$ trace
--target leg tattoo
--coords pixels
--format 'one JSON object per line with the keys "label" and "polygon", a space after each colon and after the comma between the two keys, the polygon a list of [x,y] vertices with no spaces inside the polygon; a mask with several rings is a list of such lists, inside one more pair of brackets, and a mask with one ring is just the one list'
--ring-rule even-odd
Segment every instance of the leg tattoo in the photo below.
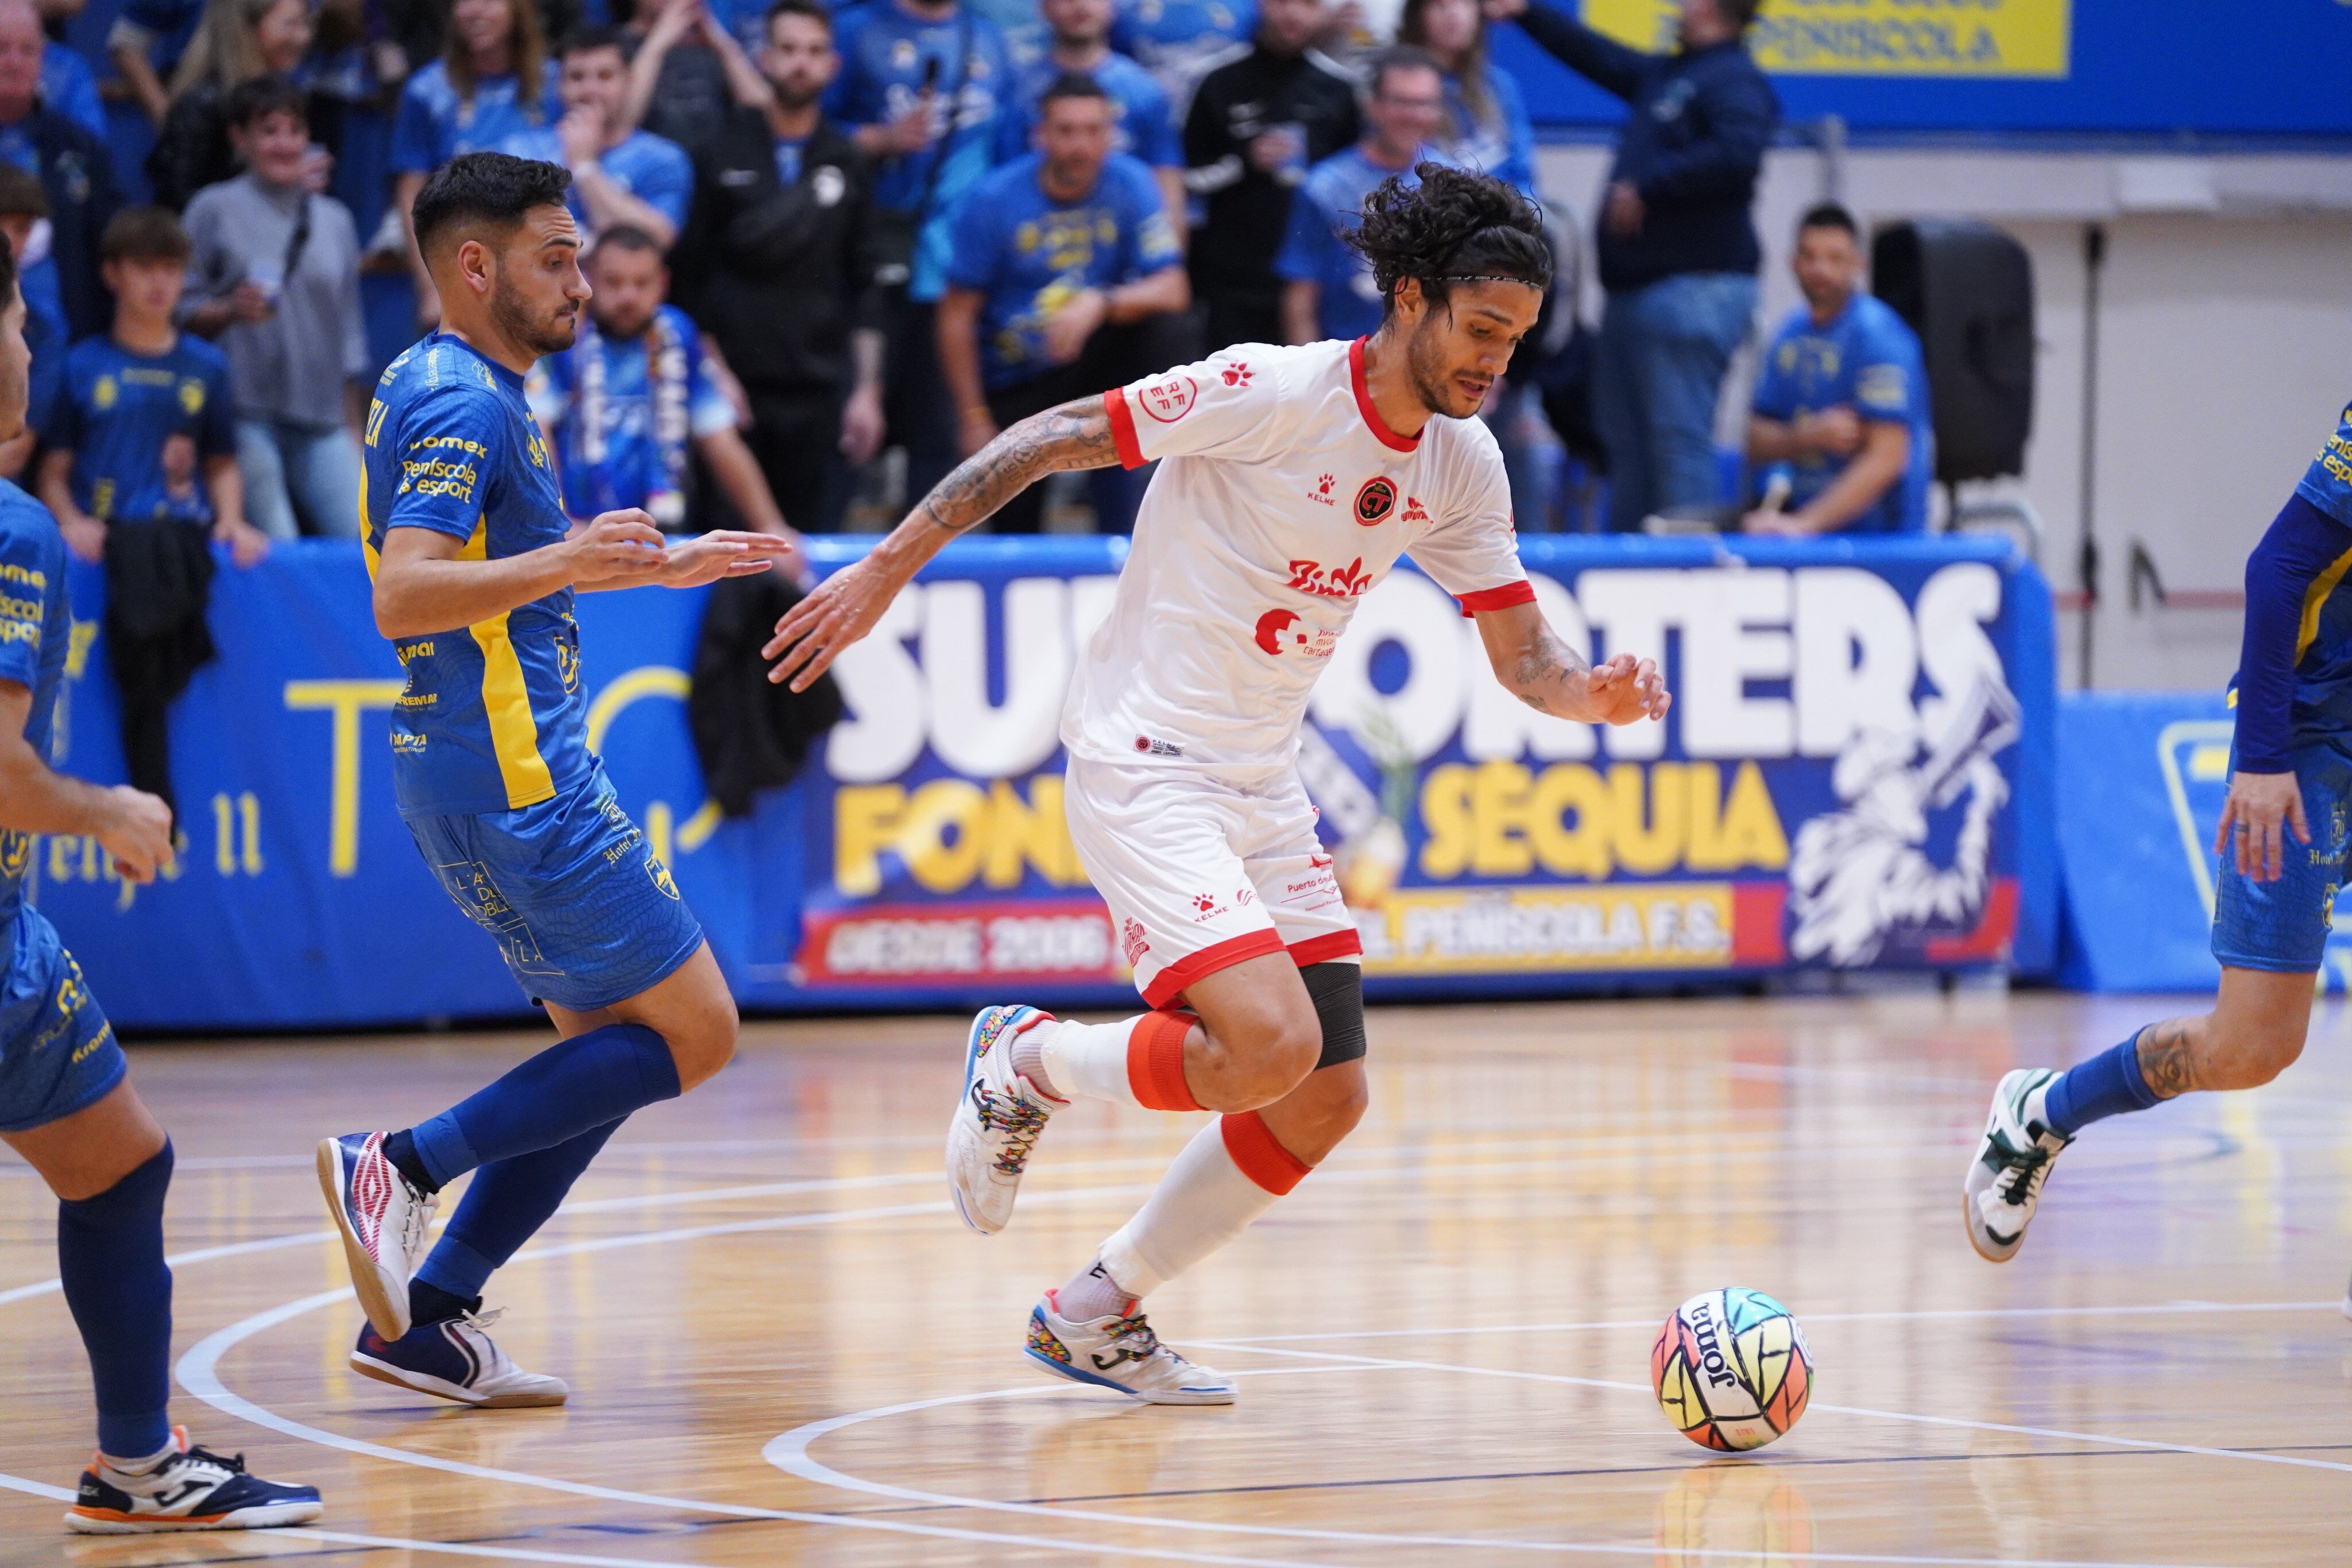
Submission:
{"label": "leg tattoo", "polygon": [[2194,1048],[2189,1033],[2189,1019],[2173,1019],[2147,1027],[2137,1040],[2137,1061],[2145,1082],[2158,1098],[2168,1099],[2199,1089]]}

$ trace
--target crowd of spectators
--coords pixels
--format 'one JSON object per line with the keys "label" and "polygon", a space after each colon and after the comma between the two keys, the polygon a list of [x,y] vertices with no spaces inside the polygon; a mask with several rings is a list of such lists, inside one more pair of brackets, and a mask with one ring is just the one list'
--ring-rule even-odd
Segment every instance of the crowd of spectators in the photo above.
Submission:
{"label": "crowd of spectators", "polygon": [[[1391,37],[1368,37],[1354,0],[128,0],[94,61],[60,42],[78,0],[0,0],[0,225],[20,259],[34,360],[34,431],[0,452],[0,470],[39,490],[88,559],[122,522],[195,522],[246,562],[277,538],[356,534],[360,444],[373,372],[440,313],[406,224],[425,176],[461,152],[489,148],[564,164],[596,297],[575,348],[543,363],[530,388],[572,511],[643,506],[666,528],[842,528],[861,495],[912,497],[1010,423],[1060,402],[1236,342],[1357,336],[1378,327],[1380,297],[1345,238],[1368,191],[1429,161],[1486,171],[1540,199],[1589,195],[1539,191],[1533,128],[1521,87],[1489,57],[1490,28],[1510,26],[1629,108],[1589,242],[1604,302],[1570,401],[1532,346],[1486,411],[1509,460],[1523,527],[1548,527],[1555,497],[1544,411],[1589,402],[1591,429],[1568,442],[1604,475],[1609,529],[1724,528],[1778,534],[1921,528],[1933,453],[1916,339],[1862,287],[1864,246],[1853,218],[1832,205],[1806,214],[1792,263],[1805,303],[1764,344],[1738,486],[1714,434],[1727,367],[1754,330],[1762,250],[1749,213],[1779,105],[1744,42],[1757,0],[1683,0],[1676,47],[1650,54],[1610,39],[1549,0],[1405,0]],[[1116,469],[1076,482],[1103,530],[1129,526],[1137,482]],[[997,531],[1036,531],[1045,516],[1042,491],[1007,507]]]}

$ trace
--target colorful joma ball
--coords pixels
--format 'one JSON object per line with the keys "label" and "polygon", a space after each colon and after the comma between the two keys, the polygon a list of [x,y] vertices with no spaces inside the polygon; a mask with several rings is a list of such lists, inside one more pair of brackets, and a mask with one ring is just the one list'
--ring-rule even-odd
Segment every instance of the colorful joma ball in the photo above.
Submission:
{"label": "colorful joma ball", "polygon": [[1809,1347],[1794,1316],[1774,1298],[1751,1289],[1725,1288],[1694,1296],[1668,1317],[1653,1350],[1653,1388],[1669,1421],[1694,1443],[1717,1451],[1745,1451],[1767,1445],[1793,1427],[1807,1406],[1812,1377]]}

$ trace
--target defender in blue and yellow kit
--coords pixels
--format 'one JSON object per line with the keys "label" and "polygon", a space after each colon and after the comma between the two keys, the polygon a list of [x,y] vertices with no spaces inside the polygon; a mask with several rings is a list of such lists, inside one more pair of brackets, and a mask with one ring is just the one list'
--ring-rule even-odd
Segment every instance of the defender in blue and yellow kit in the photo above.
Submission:
{"label": "defender in blue and yellow kit", "polygon": [[2247,1089],[2267,1083],[2298,1058],[2305,1043],[2320,966],[2352,843],[2352,405],[2249,558],[2241,664],[2231,691],[2236,723],[2228,793],[2219,828],[2212,950],[2222,969],[2212,1011],[2148,1025],[2106,1051],[2063,1072],[2020,1069],[2003,1078],[1963,1191],[1969,1239],[1982,1256],[2001,1262],[2018,1249],[2053,1159],[2088,1123],[2192,1092]]}
{"label": "defender in blue and yellow kit", "polygon": [[[57,773],[49,768],[54,714],[70,645],[66,543],[50,511],[12,483],[0,479],[0,1139],[35,1168],[58,1198],[59,1286],[89,1354],[98,1412],[98,1447],[65,1521],[76,1532],[114,1534],[254,1528],[309,1522],[322,1511],[316,1488],[269,1482],[247,1473],[241,1458],[222,1458],[194,1445],[168,1417],[172,1284],[161,1220],[174,1164],[172,1144],[128,1080],[125,1056],[72,955],[30,898],[41,833],[94,838],[119,876],[132,883],[148,883],[173,860],[171,809],[158,798],[126,786],[100,789]],[[13,253],[0,240],[0,442],[26,430],[29,358]]]}
{"label": "defender in blue and yellow kit", "polygon": [[[575,528],[566,519],[546,445],[524,397],[524,376],[538,358],[571,347],[590,289],[578,267],[579,234],[564,199],[571,176],[553,164],[483,152],[458,157],[426,183],[414,208],[416,240],[442,298],[444,325],[385,370],[365,428],[362,525],[379,629],[393,642],[408,675],[392,726],[396,803],[428,865],[459,907],[496,938],[514,978],[554,1021],[562,1040],[450,1110],[408,1129],[327,1138],[319,1147],[319,1175],[369,1320],[350,1361],[362,1375],[473,1406],[561,1404],[563,1382],[519,1369],[488,1337],[479,1301],[486,1280],[542,1224],[622,1119],[709,1078],[732,1055],[737,1015],[720,972],[668,872],[624,810],[586,737],[574,594],[651,583],[683,588],[766,569],[792,542],[764,534],[713,533],[671,547],[642,510],[607,512]],[[417,1267],[439,1188],[468,1169],[478,1173],[442,1238]]]}

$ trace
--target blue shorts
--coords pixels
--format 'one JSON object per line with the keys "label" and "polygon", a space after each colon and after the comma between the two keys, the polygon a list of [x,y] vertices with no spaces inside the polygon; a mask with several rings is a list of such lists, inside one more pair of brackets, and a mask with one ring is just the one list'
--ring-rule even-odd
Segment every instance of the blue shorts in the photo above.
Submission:
{"label": "blue shorts", "polygon": [[680,896],[673,878],[616,800],[601,768],[575,788],[542,803],[506,812],[413,817],[407,824],[427,864],[460,909],[498,939],[510,972],[534,1002],[548,1001],[574,1011],[593,1011],[645,992],[683,965],[703,943],[703,930]]}
{"label": "blue shorts", "polygon": [[90,993],[78,966],[53,926],[38,911],[27,905],[17,917],[9,965],[0,983],[0,1133],[19,1133],[57,1122],[96,1103],[123,1081],[128,1065],[111,1028]]}
{"label": "blue shorts", "polygon": [[2291,826],[2284,830],[2283,875],[2273,883],[2254,883],[2237,872],[2233,852],[2219,857],[2211,951],[2225,967],[2287,973],[2317,972],[2331,930],[2334,903],[2345,875],[2347,849],[2347,815],[2352,815],[2352,759],[2327,747],[2305,747],[2293,752],[2293,763],[2312,838],[2308,845],[2297,840]]}

